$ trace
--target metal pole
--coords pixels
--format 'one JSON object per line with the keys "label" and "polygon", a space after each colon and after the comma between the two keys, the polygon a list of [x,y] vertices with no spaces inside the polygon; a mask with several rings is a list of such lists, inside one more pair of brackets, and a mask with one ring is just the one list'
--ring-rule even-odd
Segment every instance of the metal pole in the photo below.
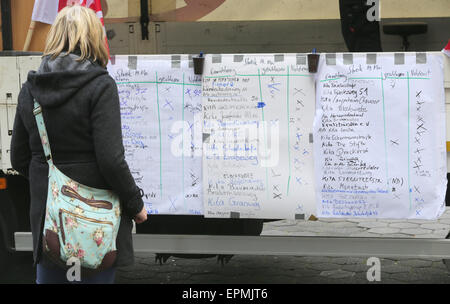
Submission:
{"label": "metal pole", "polygon": [[3,49],[4,51],[9,50],[13,50],[12,32],[11,11],[11,0],[1,0],[0,5],[1,5],[1,9],[2,31]]}

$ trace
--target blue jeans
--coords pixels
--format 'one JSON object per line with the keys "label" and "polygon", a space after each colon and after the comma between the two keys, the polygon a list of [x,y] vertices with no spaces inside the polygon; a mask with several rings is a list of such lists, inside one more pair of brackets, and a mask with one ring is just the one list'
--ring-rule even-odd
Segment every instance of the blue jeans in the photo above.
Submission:
{"label": "blue jeans", "polygon": [[81,270],[81,281],[75,281],[71,282],[67,279],[65,270],[58,268],[52,268],[46,267],[39,263],[38,265],[37,263],[36,282],[38,284],[113,284],[115,279],[116,268],[113,267],[92,276],[84,278]]}

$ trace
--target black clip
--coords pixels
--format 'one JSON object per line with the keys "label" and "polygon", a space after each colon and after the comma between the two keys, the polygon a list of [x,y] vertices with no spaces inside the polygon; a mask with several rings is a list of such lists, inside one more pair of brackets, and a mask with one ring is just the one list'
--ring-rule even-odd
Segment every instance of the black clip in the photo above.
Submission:
{"label": "black clip", "polygon": [[313,52],[307,55],[308,63],[308,69],[310,73],[315,73],[317,72],[319,63],[320,56],[321,55],[316,53],[316,49],[313,49]]}
{"label": "black clip", "polygon": [[198,75],[202,75],[203,74],[203,70],[205,58],[203,55],[203,51],[202,53],[201,51],[198,57],[193,57],[194,69],[194,74]]}

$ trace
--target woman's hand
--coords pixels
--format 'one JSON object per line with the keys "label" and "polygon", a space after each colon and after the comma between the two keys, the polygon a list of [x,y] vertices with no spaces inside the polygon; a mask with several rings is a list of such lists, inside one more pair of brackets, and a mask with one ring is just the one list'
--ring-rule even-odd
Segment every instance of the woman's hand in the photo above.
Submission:
{"label": "woman's hand", "polygon": [[147,219],[147,212],[144,206],[141,211],[134,217],[134,219],[137,225],[138,224],[145,222]]}

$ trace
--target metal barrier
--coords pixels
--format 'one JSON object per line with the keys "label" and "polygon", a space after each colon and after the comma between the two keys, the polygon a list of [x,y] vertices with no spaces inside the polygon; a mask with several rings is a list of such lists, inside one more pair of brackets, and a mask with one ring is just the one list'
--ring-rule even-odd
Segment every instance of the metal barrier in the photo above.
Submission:
{"label": "metal barrier", "polygon": [[[134,249],[136,253],[173,253],[196,254],[229,254],[252,255],[316,256],[326,256],[335,257],[342,256],[357,257],[404,258],[435,258],[450,259],[450,239],[400,238],[344,237],[323,237],[287,236],[219,236],[197,235],[169,235],[133,234]],[[15,232],[15,251],[32,251],[32,237],[30,232]]]}

